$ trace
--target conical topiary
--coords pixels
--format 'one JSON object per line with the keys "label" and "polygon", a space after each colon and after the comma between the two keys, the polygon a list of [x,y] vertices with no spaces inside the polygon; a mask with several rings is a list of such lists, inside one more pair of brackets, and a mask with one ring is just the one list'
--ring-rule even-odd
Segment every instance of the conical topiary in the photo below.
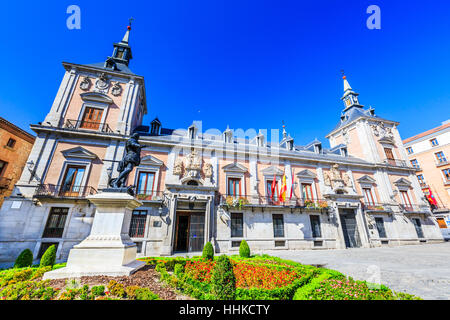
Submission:
{"label": "conical topiary", "polygon": [[32,265],[33,259],[33,255],[30,249],[24,249],[19,255],[15,261],[14,266],[14,268],[19,268],[28,267]]}
{"label": "conical topiary", "polygon": [[209,260],[213,260],[214,258],[214,250],[212,244],[209,242],[207,242],[204,247],[202,257]]}
{"label": "conical topiary", "polygon": [[51,245],[45,252],[42,257],[40,263],[40,267],[49,266],[53,267],[54,263],[55,265],[56,255],[56,249],[55,245]]}
{"label": "conical topiary", "polygon": [[246,241],[244,240],[242,240],[239,247],[239,253],[240,257],[246,258],[250,257],[250,249]]}

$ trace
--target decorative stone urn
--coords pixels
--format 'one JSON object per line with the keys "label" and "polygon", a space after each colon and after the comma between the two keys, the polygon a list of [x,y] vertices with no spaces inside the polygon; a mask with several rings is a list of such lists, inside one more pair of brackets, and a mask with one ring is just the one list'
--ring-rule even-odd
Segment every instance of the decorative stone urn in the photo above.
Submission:
{"label": "decorative stone urn", "polygon": [[132,210],[142,205],[142,203],[129,194],[121,192],[101,192],[101,193],[87,197],[96,207],[96,211],[93,222],[90,235],[80,243],[76,245],[70,250],[66,267],[45,273],[43,279],[48,279],[71,278],[85,276],[103,275],[108,276],[128,276],[146,264],[136,260],[136,256],[137,250],[136,245],[130,238],[128,234],[130,223]]}

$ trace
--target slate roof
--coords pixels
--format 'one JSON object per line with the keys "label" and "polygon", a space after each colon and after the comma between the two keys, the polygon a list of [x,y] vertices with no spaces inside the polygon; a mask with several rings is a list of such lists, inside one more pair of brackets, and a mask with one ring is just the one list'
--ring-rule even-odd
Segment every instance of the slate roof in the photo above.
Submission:
{"label": "slate roof", "polygon": [[[121,72],[127,74],[136,75],[124,64],[120,63],[116,63],[117,69],[112,71]],[[110,68],[105,68],[105,63],[103,62],[99,62],[101,63],[85,64],[85,66],[93,67],[109,71],[113,70]]]}

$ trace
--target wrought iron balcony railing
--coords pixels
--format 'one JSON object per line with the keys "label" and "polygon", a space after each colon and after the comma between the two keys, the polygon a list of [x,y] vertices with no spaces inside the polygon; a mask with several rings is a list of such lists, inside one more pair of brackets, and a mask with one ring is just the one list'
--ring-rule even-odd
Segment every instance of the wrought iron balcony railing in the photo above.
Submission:
{"label": "wrought iron balcony railing", "polygon": [[34,196],[38,198],[84,198],[89,195],[93,195],[97,193],[97,191],[95,188],[88,186],[65,186],[49,184],[40,184],[36,189]]}
{"label": "wrought iron balcony railing", "polygon": [[237,208],[241,208],[245,206],[265,206],[288,207],[292,207],[309,209],[314,210],[326,210],[329,206],[327,200],[321,199],[310,200],[300,199],[292,199],[286,198],[284,202],[279,198],[275,197],[261,196],[239,196],[233,195],[219,194],[216,199],[218,205],[223,205],[228,207]]}
{"label": "wrought iron balcony railing", "polygon": [[362,209],[367,212],[391,212],[392,210],[388,204],[384,203],[373,203],[365,202],[367,203],[362,202]]}
{"label": "wrought iron balcony railing", "polygon": [[0,177],[0,189],[8,189],[12,180],[12,179],[4,177]]}
{"label": "wrought iron balcony railing", "polygon": [[383,163],[393,166],[400,167],[410,167],[412,166],[408,166],[407,162],[402,160],[394,159],[385,159],[384,158]]}
{"label": "wrought iron balcony railing", "polygon": [[430,208],[428,205],[410,204],[404,205],[406,204],[399,204],[400,209],[407,213],[426,213],[430,212]]}
{"label": "wrought iron balcony railing", "polygon": [[164,199],[164,195],[163,191],[147,191],[143,192],[137,191],[136,193],[136,197],[138,200],[145,201],[163,201]]}
{"label": "wrought iron balcony railing", "polygon": [[113,132],[107,123],[95,122],[92,121],[78,120],[67,119],[65,124],[64,124],[63,128],[73,130],[81,130],[98,131],[104,133],[113,133]]}

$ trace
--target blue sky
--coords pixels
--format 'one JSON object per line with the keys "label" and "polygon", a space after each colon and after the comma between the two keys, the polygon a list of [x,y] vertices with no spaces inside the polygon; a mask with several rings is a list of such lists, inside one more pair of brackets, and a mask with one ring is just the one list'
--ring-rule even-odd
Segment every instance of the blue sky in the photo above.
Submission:
{"label": "blue sky", "polygon": [[[149,112],[144,121],[146,125],[156,116],[168,128],[186,128],[195,120],[203,120],[203,129],[216,128],[222,131],[226,128],[261,129],[281,128],[282,120],[297,144],[305,145],[316,137],[325,142],[325,136],[338,122],[343,105],[340,99],[344,90],[340,72],[343,68],[353,89],[360,93],[360,102],[367,107],[372,105],[379,116],[401,122],[399,129],[403,139],[439,125],[450,117],[450,36],[449,1],[360,0],[274,1],[235,1],[111,1],[3,2],[0,14],[2,37],[0,60],[2,64],[0,82],[0,116],[29,131],[28,125],[42,121],[50,108],[64,73],[61,61],[84,64],[104,61],[112,52],[112,43],[120,41],[126,29],[129,16],[135,18],[130,39],[134,58],[129,65],[132,71],[145,77]],[[76,3],[81,9],[81,30],[70,30],[66,27],[67,7]],[[381,8],[381,30],[368,30],[366,8],[373,3]]]}

